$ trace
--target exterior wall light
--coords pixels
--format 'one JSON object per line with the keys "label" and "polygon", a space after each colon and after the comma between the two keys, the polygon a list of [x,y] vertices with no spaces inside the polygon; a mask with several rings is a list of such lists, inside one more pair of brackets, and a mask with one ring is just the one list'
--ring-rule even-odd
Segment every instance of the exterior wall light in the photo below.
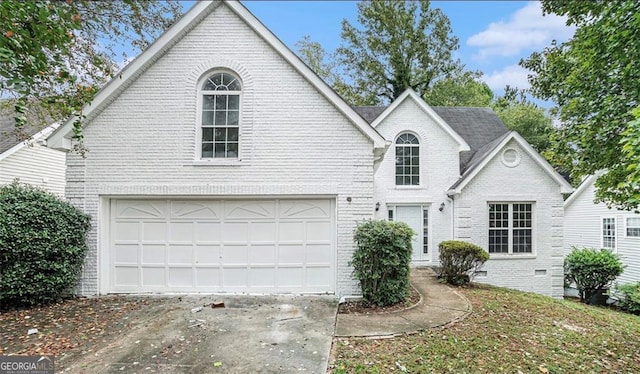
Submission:
{"label": "exterior wall light", "polygon": [[445,202],[441,203],[439,207],[439,211],[441,212],[443,211],[445,207],[445,203],[443,203]]}

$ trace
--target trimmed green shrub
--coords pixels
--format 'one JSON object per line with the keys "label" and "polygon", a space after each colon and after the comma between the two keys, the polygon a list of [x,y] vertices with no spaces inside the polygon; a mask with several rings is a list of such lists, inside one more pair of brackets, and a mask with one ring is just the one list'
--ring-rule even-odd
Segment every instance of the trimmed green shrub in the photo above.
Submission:
{"label": "trimmed green shrub", "polygon": [[640,315],[640,282],[621,285],[615,288],[623,295],[618,302],[618,306],[622,309],[628,312],[633,314]]}
{"label": "trimmed green shrub", "polygon": [[580,296],[580,301],[584,303],[588,303],[592,296],[596,294],[598,290],[606,288],[623,272],[624,268],[619,256],[611,251],[606,249],[599,250],[591,248],[579,248],[573,247],[571,253],[564,259],[565,282],[571,284],[575,284]]}
{"label": "trimmed green shrub", "polygon": [[354,276],[359,280],[363,295],[364,301],[370,305],[383,306],[395,304],[406,300],[409,294],[409,284],[410,262],[412,250],[411,241],[415,233],[409,226],[401,222],[392,222],[381,220],[365,221],[357,227],[354,237],[357,247],[353,255],[352,264],[354,268]]}
{"label": "trimmed green shrub", "polygon": [[0,186],[0,305],[4,308],[50,303],[72,294],[87,251],[86,234],[90,227],[90,217],[56,196],[34,187],[15,182],[9,185]]}
{"label": "trimmed green shrub", "polygon": [[449,284],[458,285],[463,285],[469,283],[475,273],[489,258],[489,254],[482,248],[474,244],[468,242],[451,240],[452,241],[444,241],[439,244],[440,272],[440,278]]}

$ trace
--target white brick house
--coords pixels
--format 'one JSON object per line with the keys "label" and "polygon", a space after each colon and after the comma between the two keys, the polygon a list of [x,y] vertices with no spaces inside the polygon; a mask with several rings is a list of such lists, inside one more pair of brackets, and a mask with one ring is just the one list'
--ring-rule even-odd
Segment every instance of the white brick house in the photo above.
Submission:
{"label": "white brick house", "polygon": [[[67,198],[93,216],[89,253],[82,279],[82,290],[85,294],[119,292],[169,292],[332,293],[349,296],[360,292],[349,265],[354,248],[353,231],[358,221],[375,218],[403,219],[419,231],[414,264],[437,264],[437,243],[452,237],[472,241],[503,254],[494,253],[481,280],[555,296],[562,295],[562,196],[570,187],[517,133],[509,133],[488,109],[467,109],[464,122],[446,108],[432,109],[409,90],[388,108],[351,108],[238,2],[197,2],[188,13],[99,92],[93,103],[86,107],[85,143],[90,151],[85,159],[70,152],[67,157]],[[71,120],[49,138],[49,145],[61,149],[71,148]],[[489,210],[504,209],[505,232],[489,229]],[[512,209],[529,213],[520,232],[513,227]],[[491,117],[489,132],[472,118],[479,113]],[[513,237],[519,235],[521,243],[514,254]],[[411,154],[414,148],[420,155],[415,166]],[[503,246],[494,243],[498,234],[504,236]],[[426,236],[428,253],[419,252]],[[396,152],[406,152],[406,157],[396,161]]]}

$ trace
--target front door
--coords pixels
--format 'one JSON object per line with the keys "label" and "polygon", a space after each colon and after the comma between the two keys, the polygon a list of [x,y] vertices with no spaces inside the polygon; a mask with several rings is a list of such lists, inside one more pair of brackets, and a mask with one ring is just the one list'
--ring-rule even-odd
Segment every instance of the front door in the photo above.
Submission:
{"label": "front door", "polygon": [[429,252],[428,229],[428,208],[423,206],[395,206],[395,220],[405,223],[415,231],[416,235],[413,240],[412,245],[412,262],[415,263],[430,261],[431,257]]}

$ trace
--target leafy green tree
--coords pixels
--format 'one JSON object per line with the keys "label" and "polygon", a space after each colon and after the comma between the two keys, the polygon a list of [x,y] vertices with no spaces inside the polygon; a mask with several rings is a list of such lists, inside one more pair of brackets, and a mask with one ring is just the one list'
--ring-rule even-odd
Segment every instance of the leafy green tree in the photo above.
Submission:
{"label": "leafy green tree", "polygon": [[640,2],[633,0],[603,1],[562,1],[542,0],[544,13],[551,13],[567,17],[567,24],[576,26],[575,36],[563,43],[556,43],[520,62],[523,66],[533,71],[530,79],[533,95],[556,102],[562,126],[555,136],[554,151],[576,178],[602,170],[606,171],[596,182],[596,196],[598,200],[626,209],[637,209],[639,204],[640,176],[637,172],[637,157],[626,156],[640,154],[636,130],[629,130],[634,118],[632,111],[640,101],[640,15]]}
{"label": "leafy green tree", "polygon": [[490,105],[494,94],[487,84],[479,80],[481,73],[465,71],[450,77],[438,80],[432,86],[424,95],[424,99],[429,105],[436,106],[456,106],[479,107],[486,107]]}
{"label": "leafy green tree", "polygon": [[[16,113],[16,132],[19,137],[25,138],[24,127],[27,123],[27,109],[44,112],[49,120],[63,120],[74,114],[81,117],[80,109],[92,99],[100,85],[115,74],[125,56],[117,56],[116,51],[130,46],[135,53],[144,48],[173,23],[182,10],[182,5],[177,0],[165,1],[127,0],[117,1],[69,0],[65,1],[41,0],[37,1],[3,0],[0,4],[0,95],[10,99],[11,112]],[[75,137],[81,141],[81,126],[78,120],[75,127]]]}
{"label": "leafy green tree", "polygon": [[348,88],[345,92],[338,88],[336,90],[355,105],[379,105],[393,100],[409,87],[423,97],[436,81],[447,77],[461,69],[460,61],[453,58],[452,53],[459,48],[458,38],[453,36],[449,20],[440,9],[432,9],[428,0],[414,1],[386,0],[384,1],[363,1],[358,4],[358,21],[362,26],[361,30],[343,19],[341,35],[344,43],[337,51],[337,59],[344,71]]}
{"label": "leafy green tree", "polygon": [[551,144],[551,137],[554,131],[552,120],[546,110],[527,99],[525,90],[520,90],[507,86],[505,89],[505,94],[494,101],[491,106],[498,116],[510,130],[516,131],[526,139],[538,152],[542,153],[548,150]]}

